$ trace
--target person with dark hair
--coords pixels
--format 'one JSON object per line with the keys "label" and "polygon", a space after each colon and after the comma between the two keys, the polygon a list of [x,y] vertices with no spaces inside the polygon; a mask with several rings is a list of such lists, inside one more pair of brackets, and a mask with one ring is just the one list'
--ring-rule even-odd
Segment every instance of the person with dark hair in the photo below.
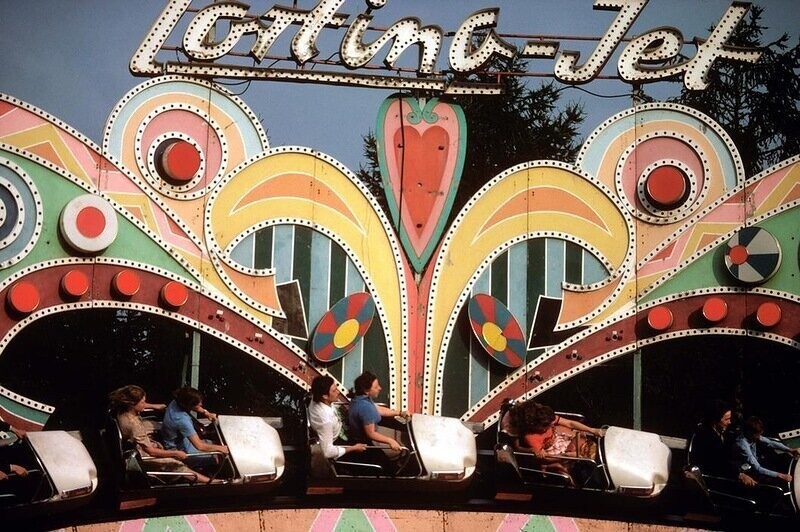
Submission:
{"label": "person with dark hair", "polygon": [[737,437],[735,445],[735,454],[740,466],[748,466],[752,471],[750,475],[755,477],[758,481],[773,483],[777,481],[792,482],[792,475],[775,471],[762,465],[759,460],[759,445],[774,452],[784,452],[796,456],[800,456],[800,449],[793,449],[780,442],[764,437],[764,425],[761,419],[755,416],[751,416],[745,420],[742,429],[742,433]]}
{"label": "person with dark hair", "polygon": [[[203,452],[217,452],[228,454],[228,446],[216,444],[201,439],[194,427],[190,412],[196,412],[213,421],[217,415],[203,408],[203,398],[199,391],[191,387],[182,387],[173,392],[174,400],[170,402],[165,412],[162,427],[162,435],[166,449],[178,449],[190,455],[186,460],[193,460],[191,455]],[[209,463],[209,460],[202,460],[200,465]]]}
{"label": "person with dark hair", "polygon": [[402,447],[396,439],[380,432],[377,428],[383,417],[393,417],[400,416],[405,418],[409,416],[408,412],[390,409],[381,405],[376,405],[374,401],[382,390],[377,376],[367,370],[355,379],[354,386],[355,395],[350,404],[348,417],[351,441],[369,444],[375,443],[389,446],[384,452],[391,459],[395,459],[402,455]]}
{"label": "person with dark hair", "polygon": [[152,424],[142,419],[141,414],[145,409],[164,410],[167,405],[147,403],[144,389],[135,385],[127,385],[113,391],[109,394],[110,408],[117,420],[122,437],[136,445],[137,449],[143,458],[143,468],[148,471],[186,472],[188,477],[195,478],[198,482],[205,483],[211,481],[208,477],[190,469],[183,462],[188,456],[186,452],[176,449],[166,449],[158,442],[151,438],[156,429]]}
{"label": "person with dark hair", "polygon": [[341,440],[342,430],[342,423],[332,405],[339,399],[340,393],[332,377],[325,375],[321,375],[314,378],[311,385],[312,400],[308,408],[308,418],[311,426],[317,434],[325,458],[332,459],[337,459],[349,452],[362,452],[366,450],[366,446],[363,442],[352,445],[337,445],[337,440]]}
{"label": "person with dark hair", "polygon": [[692,438],[691,453],[692,465],[698,466],[703,474],[732,479],[736,478],[744,485],[750,487],[756,484],[755,480],[736,466],[730,458],[734,437],[729,431],[732,421],[732,410],[729,405],[716,399],[707,406],[701,423]]}
{"label": "person with dark hair", "polygon": [[551,407],[531,401],[527,401],[518,406],[516,418],[521,438],[520,445],[529,449],[539,458],[567,454],[571,452],[576,456],[593,458],[596,451],[596,444],[593,451],[588,450],[588,446],[581,445],[578,449],[575,439],[576,431],[591,434],[597,437],[603,436],[603,430],[591,427],[577,421],[556,415]]}

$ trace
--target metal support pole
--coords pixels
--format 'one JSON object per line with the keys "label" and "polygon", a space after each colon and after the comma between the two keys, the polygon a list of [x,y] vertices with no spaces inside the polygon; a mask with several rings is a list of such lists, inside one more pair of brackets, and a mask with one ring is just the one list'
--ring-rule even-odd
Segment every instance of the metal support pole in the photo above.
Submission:
{"label": "metal support pole", "polygon": [[200,353],[201,337],[199,331],[192,331],[192,338],[191,362],[190,371],[190,387],[199,388]]}
{"label": "metal support pole", "polygon": [[633,355],[633,428],[637,430],[642,430],[642,369],[641,350],[637,350]]}

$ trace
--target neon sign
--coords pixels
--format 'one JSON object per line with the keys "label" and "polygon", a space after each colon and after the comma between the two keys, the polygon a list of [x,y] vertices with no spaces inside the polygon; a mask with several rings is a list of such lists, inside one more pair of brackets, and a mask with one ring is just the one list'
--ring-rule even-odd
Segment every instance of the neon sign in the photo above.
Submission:
{"label": "neon sign", "polygon": [[[606,65],[649,0],[595,0],[593,8],[617,12],[615,19],[586,60],[581,63],[580,51],[559,51],[560,43],[556,41],[530,40],[519,47],[496,32],[500,8],[486,8],[470,15],[450,38],[447,54],[449,69],[436,70],[446,36],[438,25],[425,25],[416,17],[403,18],[384,30],[376,40],[364,42],[373,18],[372,11],[384,7],[388,0],[366,0],[367,9],[347,25],[350,16],[338,12],[346,0],[320,0],[314,8],[306,10],[275,5],[261,15],[250,14],[248,5],[233,1],[217,1],[197,10],[189,10],[192,0],[170,0],[165,8],[131,59],[130,70],[137,75],[179,74],[215,78],[261,79],[401,89],[414,89],[453,94],[489,94],[501,92],[500,84],[475,83],[467,80],[467,74],[483,71],[493,58],[555,59],[553,77],[566,84],[582,84],[594,80]],[[706,40],[697,42],[697,54],[688,59],[679,55],[684,43],[682,33],[675,28],[663,27],[648,31],[628,41],[618,57],[617,69],[620,79],[631,84],[645,83],[683,76],[684,85],[690,90],[704,90],[708,84],[707,78],[715,62],[720,59],[754,63],[762,56],[760,50],[734,47],[726,43],[749,9],[750,2],[733,2]],[[302,68],[319,56],[318,41],[322,33],[344,28],[338,52],[338,61],[325,61],[320,69]],[[158,61],[157,56],[185,14],[190,11],[195,13],[184,32],[181,47],[174,49],[187,60]],[[291,27],[296,30],[289,46],[296,68],[275,68],[261,64],[282,59],[267,56],[276,42]],[[401,54],[411,47],[417,47],[419,54],[412,75],[400,76],[397,64]],[[390,75],[360,73],[388,47],[382,59],[385,67],[397,70]],[[259,67],[242,63],[243,54],[257,62]],[[251,43],[246,55],[236,50]],[[227,33],[216,35],[226,23]]]}

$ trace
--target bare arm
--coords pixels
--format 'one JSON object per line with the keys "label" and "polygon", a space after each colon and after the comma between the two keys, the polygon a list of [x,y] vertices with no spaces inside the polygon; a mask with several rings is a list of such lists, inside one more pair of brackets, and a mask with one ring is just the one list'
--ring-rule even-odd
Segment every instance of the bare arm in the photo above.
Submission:
{"label": "bare arm", "polygon": [[364,426],[364,431],[366,436],[371,440],[389,445],[392,449],[396,450],[400,450],[401,448],[397,441],[389,437],[379,433],[376,429],[374,424],[368,424]]}
{"label": "bare arm", "polygon": [[228,447],[224,445],[219,445],[207,443],[200,438],[197,434],[193,434],[188,438],[194,447],[199,450],[205,452],[221,452],[225,454],[229,453]]}
{"label": "bare arm", "polygon": [[154,446],[141,445],[142,449],[149,455],[156,458],[173,458],[181,461],[185,459],[188,454],[178,449],[173,450],[169,450]]}
{"label": "bare arm", "polygon": [[577,421],[568,419],[561,416],[557,424],[574,430],[577,430],[593,434],[597,436],[601,436],[605,433],[602,429],[590,427],[584,424]]}
{"label": "bare arm", "polygon": [[405,418],[409,417],[409,412],[405,411],[391,409],[385,406],[376,404],[377,412],[383,417],[394,417],[399,416]]}

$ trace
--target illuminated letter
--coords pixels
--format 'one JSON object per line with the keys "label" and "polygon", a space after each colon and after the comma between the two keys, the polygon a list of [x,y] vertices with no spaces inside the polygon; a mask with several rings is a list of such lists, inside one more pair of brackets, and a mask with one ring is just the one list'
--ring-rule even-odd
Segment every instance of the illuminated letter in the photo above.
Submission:
{"label": "illuminated letter", "polygon": [[345,0],[320,0],[319,4],[310,11],[297,11],[286,8],[273,7],[266,15],[275,18],[281,14],[293,16],[295,22],[301,22],[302,26],[293,39],[291,46],[292,54],[297,62],[302,65],[320,53],[316,46],[316,41],[323,29],[328,25],[335,27],[341,27],[346,21],[349,16],[336,13]]}
{"label": "illuminated letter", "polygon": [[557,60],[555,68],[555,76],[561,81],[568,83],[585,83],[593,79],[602,69],[615,49],[646,4],[648,0],[595,0],[594,9],[601,9],[620,10],[611,27],[601,39],[598,45],[584,65],[578,67],[577,62],[581,53],[574,51],[563,51]]}
{"label": "illuminated letter", "polygon": [[[449,50],[449,61],[452,69],[458,72],[470,72],[481,68],[495,55],[500,55],[512,59],[516,54],[516,48],[502,39],[494,31],[499,13],[499,8],[491,8],[474,13],[461,25],[454,37]],[[477,50],[471,53],[473,33],[477,29],[489,29],[485,38]]]}
{"label": "illuminated letter", "polygon": [[697,54],[689,63],[684,79],[685,86],[691,90],[702,90],[708,87],[708,73],[716,59],[720,58],[753,63],[757,62],[762,55],[761,51],[750,49],[736,49],[725,44],[746,13],[749,9],[750,3],[734,2],[725,13],[721,20],[707,40],[698,46]]}
{"label": "illuminated letter", "polygon": [[683,44],[682,34],[678,30],[671,28],[663,28],[649,32],[633,39],[625,48],[620,56],[618,63],[618,73],[625,82],[644,82],[667,78],[679,74],[685,70],[685,62],[661,68],[655,66],[651,68],[643,66],[649,63],[655,65],[676,58],[680,52]]}
{"label": "illuminated letter", "polygon": [[[186,30],[183,40],[183,46],[186,53],[189,57],[200,60],[212,60],[222,57],[232,50],[241,37],[246,34],[259,32],[261,26],[257,18],[246,19],[248,12],[248,6],[237,2],[223,2],[210,5],[199,11]],[[209,33],[219,20],[231,20],[229,33],[220,41],[210,42]]]}
{"label": "illuminated letter", "polygon": [[161,74],[161,64],[155,61],[155,57],[167,39],[190,4],[192,0],[171,0],[166,6],[132,57],[129,66],[132,73],[157,75]]}
{"label": "illuminated letter", "polygon": [[346,67],[355,69],[366,65],[391,38],[393,43],[384,60],[385,65],[392,67],[402,52],[411,45],[418,44],[420,49],[418,72],[425,74],[432,73],[441,48],[442,36],[442,30],[437,26],[428,26],[421,28],[419,18],[408,18],[398,21],[385,31],[383,35],[369,45],[363,44],[363,37],[373,17],[369,15],[359,15],[348,29],[341,43],[340,52],[341,61]]}

